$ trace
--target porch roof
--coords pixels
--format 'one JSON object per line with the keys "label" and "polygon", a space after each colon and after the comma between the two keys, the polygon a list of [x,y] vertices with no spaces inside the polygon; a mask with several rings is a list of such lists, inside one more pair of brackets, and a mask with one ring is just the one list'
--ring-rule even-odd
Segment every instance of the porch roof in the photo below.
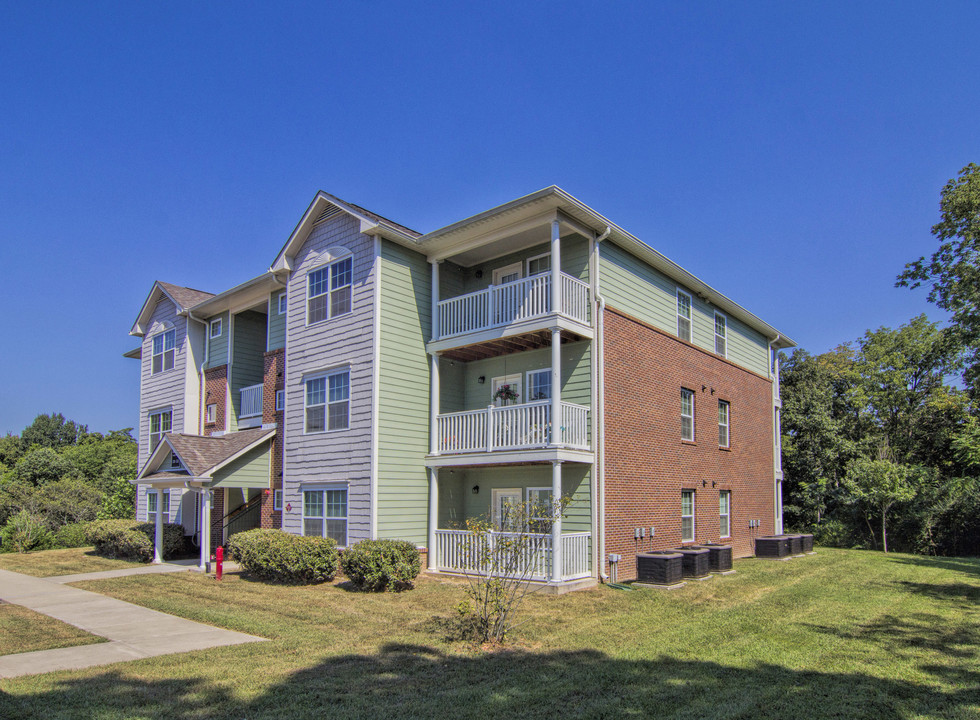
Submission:
{"label": "porch roof", "polygon": [[[276,428],[256,428],[218,436],[201,436],[176,433],[168,433],[163,436],[136,478],[137,483],[149,483],[155,481],[172,481],[189,480],[208,481],[214,473],[254,448],[272,439]],[[181,462],[186,473],[160,471],[161,464],[169,452],[173,452]]]}

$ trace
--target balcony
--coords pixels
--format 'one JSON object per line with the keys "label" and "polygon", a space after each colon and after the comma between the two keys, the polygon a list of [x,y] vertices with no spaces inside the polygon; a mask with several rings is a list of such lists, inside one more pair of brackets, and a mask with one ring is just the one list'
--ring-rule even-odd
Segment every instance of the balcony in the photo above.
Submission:
{"label": "balcony", "polygon": [[552,315],[586,328],[590,326],[589,284],[565,273],[560,274],[560,312],[553,313],[552,273],[537,275],[498,285],[492,285],[482,290],[439,301],[437,316],[438,341],[440,346],[457,344],[443,341],[469,335],[483,335],[482,339],[510,334],[504,330],[513,326],[517,332],[545,328],[548,323],[534,323],[535,320],[550,320]]}
{"label": "balcony", "polygon": [[562,401],[560,433],[553,438],[551,418],[552,408],[550,399],[523,404],[500,407],[491,406],[479,410],[441,414],[437,416],[438,454],[453,454],[532,449],[555,446],[579,450],[589,450],[588,426],[589,408]]}
{"label": "balcony", "polygon": [[238,428],[242,429],[250,427],[257,427],[262,424],[263,402],[263,383],[250,386],[240,389],[240,410],[238,420]]}
{"label": "balcony", "polygon": [[[436,569],[442,572],[463,573],[478,573],[484,570],[481,560],[489,555],[487,545],[514,538],[514,533],[496,531],[478,535],[459,530],[436,530]],[[533,581],[547,581],[552,579],[552,535],[527,533],[520,545],[529,556],[510,565],[525,570],[520,576]],[[561,580],[566,581],[590,577],[589,548],[591,533],[587,532],[561,533]]]}

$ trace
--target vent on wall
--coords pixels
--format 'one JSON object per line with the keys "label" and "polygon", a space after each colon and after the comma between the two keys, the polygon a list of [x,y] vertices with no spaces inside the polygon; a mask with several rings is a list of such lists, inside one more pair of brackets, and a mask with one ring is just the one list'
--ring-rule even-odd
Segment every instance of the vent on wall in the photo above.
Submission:
{"label": "vent on wall", "polygon": [[329,203],[327,207],[314,222],[314,225],[321,223],[333,216],[341,211],[341,209],[335,205]]}

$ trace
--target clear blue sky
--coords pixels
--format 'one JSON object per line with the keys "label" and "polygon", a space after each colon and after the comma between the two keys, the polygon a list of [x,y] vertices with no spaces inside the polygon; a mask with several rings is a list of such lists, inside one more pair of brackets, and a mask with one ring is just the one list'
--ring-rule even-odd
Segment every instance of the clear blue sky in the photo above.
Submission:
{"label": "clear blue sky", "polygon": [[265,270],[319,188],[334,193],[423,232],[551,184],[561,186],[813,351],[819,353],[881,325],[895,326],[924,311],[943,321],[920,292],[892,288],[903,264],[933,250],[940,188],[965,164],[979,160],[980,6],[976,2],[698,3],[471,3],[68,3],[13,1],[0,4],[0,291],[0,432],[19,432],[37,413],[58,411],[99,431],[135,425],[138,412],[138,364],[121,356],[137,344],[127,333],[154,279],[218,292]]}

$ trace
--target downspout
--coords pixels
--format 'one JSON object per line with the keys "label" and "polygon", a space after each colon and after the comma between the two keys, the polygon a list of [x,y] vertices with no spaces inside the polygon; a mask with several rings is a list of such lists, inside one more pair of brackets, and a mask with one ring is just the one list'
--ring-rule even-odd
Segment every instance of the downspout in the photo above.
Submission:
{"label": "downspout", "polygon": [[770,352],[769,359],[769,373],[772,383],[772,391],[773,409],[771,413],[773,420],[773,460],[774,482],[773,490],[774,496],[774,531],[778,533],[784,532],[781,485],[781,480],[777,480],[777,471],[782,472],[781,456],[776,453],[781,453],[781,444],[778,440],[782,429],[776,425],[776,412],[775,401],[778,393],[781,397],[778,372],[774,372],[774,368],[778,366],[778,358],[773,356],[773,345],[779,342],[781,334],[777,333],[776,337],[768,343]]}
{"label": "downspout", "polygon": [[598,576],[602,582],[607,582],[609,578],[604,571],[605,557],[605,505],[604,448],[605,435],[604,424],[605,419],[604,406],[604,321],[605,301],[600,292],[600,243],[611,235],[611,227],[607,226],[604,231],[595,241],[595,277],[594,281],[597,311],[596,323],[598,340],[596,344],[596,366],[597,370],[596,397],[596,412],[598,416],[596,445],[597,451],[596,473],[597,495],[598,501],[596,511],[597,516]]}

